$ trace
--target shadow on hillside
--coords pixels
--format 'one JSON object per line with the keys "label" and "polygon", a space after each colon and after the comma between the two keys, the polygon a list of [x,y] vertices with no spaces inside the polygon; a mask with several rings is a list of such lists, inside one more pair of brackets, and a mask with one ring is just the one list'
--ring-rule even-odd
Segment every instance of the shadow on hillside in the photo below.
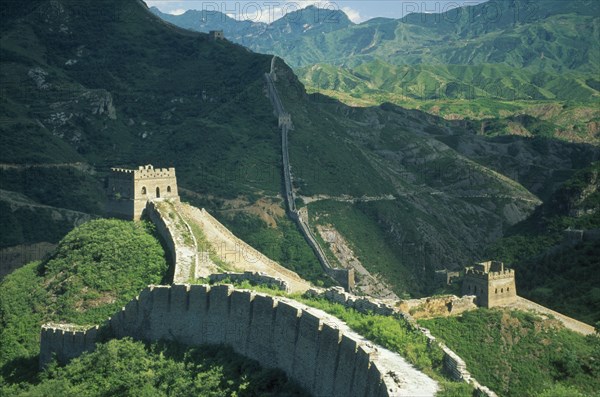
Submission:
{"label": "shadow on hillside", "polygon": [[7,384],[16,384],[24,382],[33,382],[37,381],[39,365],[39,354],[29,357],[20,357],[9,361],[0,368],[0,375]]}

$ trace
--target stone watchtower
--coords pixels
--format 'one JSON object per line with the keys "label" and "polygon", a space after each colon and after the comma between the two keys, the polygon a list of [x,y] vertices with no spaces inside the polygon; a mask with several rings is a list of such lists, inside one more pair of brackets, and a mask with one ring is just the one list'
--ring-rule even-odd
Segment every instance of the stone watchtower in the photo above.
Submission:
{"label": "stone watchtower", "polygon": [[493,261],[479,263],[465,269],[465,275],[462,288],[463,295],[475,295],[477,298],[477,305],[481,307],[491,308],[497,306],[507,305],[515,302],[517,298],[515,280],[515,274],[513,269],[505,268],[503,262]]}
{"label": "stone watchtower", "polygon": [[210,31],[209,32],[209,37],[211,41],[224,40],[225,40],[224,30],[212,30]]}
{"label": "stone watchtower", "polygon": [[148,201],[158,199],[172,199],[179,201],[176,177],[175,168],[163,168],[156,169],[151,165],[141,166],[136,170],[117,168],[112,168],[111,173],[108,179],[108,203],[107,210],[110,215],[122,218],[137,220],[140,219]]}

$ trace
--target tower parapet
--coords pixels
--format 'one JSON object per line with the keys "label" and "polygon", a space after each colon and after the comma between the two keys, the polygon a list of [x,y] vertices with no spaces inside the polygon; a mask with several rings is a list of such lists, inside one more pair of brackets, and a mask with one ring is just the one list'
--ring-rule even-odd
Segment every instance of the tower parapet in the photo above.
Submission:
{"label": "tower parapet", "polygon": [[462,289],[463,295],[475,295],[479,306],[488,308],[496,306],[508,305],[515,302],[517,297],[515,279],[515,273],[513,269],[505,268],[503,262],[493,261],[478,263],[465,269],[465,275]]}
{"label": "tower parapet", "polygon": [[210,31],[209,32],[209,37],[211,41],[224,40],[225,40],[224,30],[212,30]]}
{"label": "tower parapet", "polygon": [[128,219],[138,220],[140,219],[148,201],[158,199],[171,199],[179,201],[178,191],[176,177],[175,168],[155,168],[151,165],[140,166],[136,169],[112,168],[111,173],[108,179],[108,194],[109,198],[107,210],[110,215]]}

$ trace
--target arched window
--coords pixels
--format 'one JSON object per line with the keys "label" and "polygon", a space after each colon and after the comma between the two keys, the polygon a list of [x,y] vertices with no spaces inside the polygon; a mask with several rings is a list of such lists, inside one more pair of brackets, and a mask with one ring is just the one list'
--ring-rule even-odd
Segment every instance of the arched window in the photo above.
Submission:
{"label": "arched window", "polygon": [[507,292],[509,292],[510,288],[508,286],[507,288]]}
{"label": "arched window", "polygon": [[146,195],[147,194],[147,190],[146,187],[142,187],[142,192],[141,190],[142,195]]}
{"label": "arched window", "polygon": [[498,289],[496,287],[495,291],[496,295],[498,293]]}
{"label": "arched window", "polygon": [[158,186],[156,189],[156,198],[160,198],[160,189]]}
{"label": "arched window", "polygon": [[170,193],[171,193],[171,187],[169,186],[167,186],[167,192]]}
{"label": "arched window", "polygon": [[501,287],[501,293],[505,292],[504,291],[503,287],[502,289]]}

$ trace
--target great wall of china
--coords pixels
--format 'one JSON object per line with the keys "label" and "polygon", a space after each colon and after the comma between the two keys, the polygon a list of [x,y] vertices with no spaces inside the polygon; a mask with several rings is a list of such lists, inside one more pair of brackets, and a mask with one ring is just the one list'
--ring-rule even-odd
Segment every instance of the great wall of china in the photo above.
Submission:
{"label": "great wall of china", "polygon": [[[263,294],[237,290],[228,285],[212,286],[183,284],[175,279],[188,280],[193,264],[199,266],[196,255],[190,255],[190,240],[181,235],[192,232],[188,224],[177,223],[178,216],[171,216],[163,200],[148,202],[147,212],[171,252],[174,269],[174,284],[170,286],[150,286],[103,325],[84,329],[67,325],[48,324],[41,327],[40,366],[46,365],[54,355],[62,363],[95,348],[95,342],[108,338],[129,336],[143,341],[171,340],[190,345],[223,343],[230,345],[239,353],[255,359],[265,366],[279,368],[316,396],[340,395],[395,396],[416,393],[420,395],[434,395],[438,384],[410,365],[401,356],[373,344],[349,329],[343,322],[330,315],[290,299],[273,297]],[[453,379],[470,383],[484,396],[495,397],[494,393],[482,386],[470,375],[463,360],[423,329],[407,314],[401,313],[392,305],[366,297],[357,297],[337,287],[324,291],[313,289],[309,294],[317,295],[361,312],[403,317],[413,331],[422,332],[431,342],[440,346],[444,352],[444,366]],[[289,290],[289,282],[276,277],[249,271],[242,273],[224,273],[210,275],[211,282],[246,280]],[[464,304],[459,310],[473,309]]]}
{"label": "great wall of china", "polygon": [[[174,200],[159,198],[147,200],[145,213],[153,221],[167,248],[174,271],[172,286],[149,286],[104,324],[86,329],[69,325],[46,324],[41,329],[40,365],[44,366],[55,356],[61,363],[95,348],[95,344],[111,337],[132,337],[143,341],[172,340],[188,345],[229,344],[236,352],[256,360],[265,367],[276,367],[284,371],[314,396],[369,396],[436,395],[438,383],[408,364],[404,358],[370,342],[354,332],[342,321],[320,310],[309,307],[293,300],[245,290],[237,290],[229,285],[188,285],[190,281],[204,276],[214,283],[248,281],[257,284],[265,284],[289,292],[306,292],[311,286],[296,274],[269,259],[240,240],[206,212],[179,202],[178,197]],[[496,397],[495,393],[477,382],[467,370],[465,362],[454,352],[418,325],[409,312],[446,308],[444,315],[456,315],[476,308],[476,296],[424,298],[420,300],[394,302],[355,296],[338,287],[327,290],[311,289],[307,294],[324,298],[361,312],[402,318],[412,331],[421,332],[431,345],[438,345],[444,353],[444,367],[451,378],[471,384],[480,396]],[[287,144],[291,118],[284,110],[271,77],[274,73],[274,57],[271,72],[265,76],[270,97],[281,127],[286,201],[290,215],[296,222],[327,273],[339,281],[347,290],[350,286],[348,270],[332,268],[314,235],[296,207]],[[248,265],[250,257],[262,265],[237,272],[214,273],[216,269],[199,259],[198,243],[190,224],[211,230],[210,243],[233,242],[235,255],[242,254]],[[569,323],[568,318],[517,296],[519,307],[555,316],[573,330],[586,334],[593,328],[581,323]]]}
{"label": "great wall of china", "polygon": [[284,177],[285,199],[286,204],[290,218],[297,224],[305,239],[314,252],[324,271],[347,290],[351,290],[354,286],[354,269],[340,269],[332,266],[308,223],[308,217],[301,216],[300,212],[296,207],[296,196],[293,188],[290,162],[289,157],[289,131],[294,129],[290,113],[286,112],[277,90],[274,80],[276,80],[275,65],[277,57],[273,57],[271,63],[271,68],[270,73],[265,73],[265,78],[267,86],[267,94],[270,99],[281,130],[283,169]]}
{"label": "great wall of china", "polygon": [[150,286],[100,328],[96,327],[85,330],[66,329],[51,325],[42,327],[40,362],[44,366],[55,353],[58,359],[64,362],[94,348],[96,339],[100,334],[119,338],[127,336],[146,341],[168,340],[190,345],[215,344],[227,344],[240,354],[256,360],[265,367],[281,369],[314,396],[394,396],[407,395],[434,396],[438,388],[437,382],[413,367],[397,354],[373,344],[354,332],[343,322],[328,314],[290,299],[275,297],[249,291],[237,290],[230,286],[174,285],[170,286]]}

